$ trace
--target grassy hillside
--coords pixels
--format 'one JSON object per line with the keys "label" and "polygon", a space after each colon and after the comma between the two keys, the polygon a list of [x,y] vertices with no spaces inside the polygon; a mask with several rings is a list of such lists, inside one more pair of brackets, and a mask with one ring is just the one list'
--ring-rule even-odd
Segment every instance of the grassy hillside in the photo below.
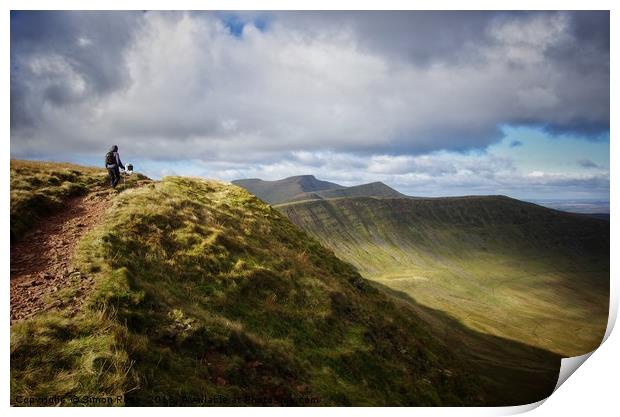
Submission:
{"label": "grassy hillside", "polygon": [[[107,170],[66,163],[59,163],[19,160],[11,160],[10,165],[11,174],[10,195],[11,219],[11,240],[18,239],[42,218],[61,209],[66,199],[77,196],[107,185]],[[138,180],[147,178],[138,174],[134,174],[127,180],[127,184],[118,186],[118,192],[130,186]]]}
{"label": "grassy hillside", "polygon": [[[74,318],[61,309],[11,326],[11,391],[13,403],[16,396],[83,395],[123,395],[122,405],[178,404],[201,405],[200,401],[219,394],[230,400],[240,398],[244,406],[268,399],[287,404],[320,405],[430,405],[497,404],[505,401],[534,401],[548,394],[556,380],[547,378],[542,387],[518,389],[518,379],[502,387],[503,396],[493,391],[498,387],[476,373],[477,366],[431,332],[420,316],[430,310],[399,305],[366,281],[351,267],[290,223],[286,218],[239,187],[204,180],[170,177],[158,182],[118,195],[103,224],[81,241],[75,260],[76,267],[97,281],[84,309]],[[556,360],[548,375],[557,376],[558,359],[541,351],[542,356]],[[495,343],[509,343],[517,349],[527,348],[496,337]],[[471,337],[488,338],[463,329]]]}
{"label": "grassy hillside", "polygon": [[393,199],[347,198],[286,204],[277,206],[289,219],[330,248],[342,259],[354,264],[364,276],[410,297],[423,305],[449,313],[470,328],[482,333],[510,339],[568,356],[580,355],[597,347],[604,333],[608,312],[609,276],[609,222],[578,215],[563,213],[502,196],[427,199]]}
{"label": "grassy hillside", "polygon": [[305,193],[344,188],[337,184],[316,179],[313,175],[302,175],[300,176],[295,176],[275,181],[266,181],[258,179],[245,179],[232,181],[234,184],[246,189],[259,198],[264,201],[271,204],[275,204],[291,200],[297,196]]}

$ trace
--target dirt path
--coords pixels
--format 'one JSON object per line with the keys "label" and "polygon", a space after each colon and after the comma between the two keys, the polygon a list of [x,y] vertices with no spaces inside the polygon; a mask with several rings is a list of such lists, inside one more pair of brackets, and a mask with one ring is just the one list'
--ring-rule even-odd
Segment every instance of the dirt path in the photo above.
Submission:
{"label": "dirt path", "polygon": [[[71,259],[79,241],[84,235],[102,221],[105,211],[111,204],[113,191],[101,191],[70,199],[62,211],[45,219],[19,242],[11,246],[10,282],[11,302],[11,323],[28,318],[39,312],[59,307],[67,308],[74,313],[78,311],[85,295],[94,283],[93,278],[77,270],[71,269]],[[55,293],[70,286],[76,290],[74,296],[67,301],[53,300]]]}

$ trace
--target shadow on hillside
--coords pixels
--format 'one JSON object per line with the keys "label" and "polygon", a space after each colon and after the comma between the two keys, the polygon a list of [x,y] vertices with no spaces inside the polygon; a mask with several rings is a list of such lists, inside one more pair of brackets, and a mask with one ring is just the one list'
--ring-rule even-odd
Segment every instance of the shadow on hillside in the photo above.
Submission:
{"label": "shadow on hillside", "polygon": [[455,353],[471,363],[481,381],[485,391],[486,405],[495,406],[521,405],[539,401],[551,395],[557,382],[562,358],[557,354],[508,339],[479,332],[466,326],[452,316],[442,311],[421,305],[406,293],[392,289],[374,281],[369,282],[390,296],[398,303],[409,308],[429,325],[429,331],[446,345],[451,347]]}

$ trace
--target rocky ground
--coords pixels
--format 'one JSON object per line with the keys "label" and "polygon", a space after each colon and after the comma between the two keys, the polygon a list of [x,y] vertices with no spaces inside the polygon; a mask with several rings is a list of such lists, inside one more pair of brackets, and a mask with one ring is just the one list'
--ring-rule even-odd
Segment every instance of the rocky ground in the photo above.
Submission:
{"label": "rocky ground", "polygon": [[[66,209],[45,219],[20,241],[11,245],[10,285],[11,299],[11,323],[28,318],[42,311],[58,308],[62,308],[74,314],[78,312],[85,294],[94,284],[94,279],[84,272],[71,268],[71,259],[79,241],[85,234],[102,221],[106,209],[110,206],[113,194],[112,190],[105,190],[74,198],[67,201]],[[69,299],[54,296],[60,291],[70,287],[74,292]]]}

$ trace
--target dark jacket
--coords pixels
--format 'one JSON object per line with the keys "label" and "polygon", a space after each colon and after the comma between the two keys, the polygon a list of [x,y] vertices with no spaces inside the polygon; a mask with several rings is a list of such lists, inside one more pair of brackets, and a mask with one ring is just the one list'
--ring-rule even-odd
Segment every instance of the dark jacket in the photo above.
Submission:
{"label": "dark jacket", "polygon": [[118,147],[115,145],[110,148],[109,152],[112,152],[114,155],[114,159],[115,157],[116,164],[108,165],[105,167],[109,168],[113,168],[117,166],[123,169],[125,169],[125,167],[122,162],[119,155],[118,151]]}

